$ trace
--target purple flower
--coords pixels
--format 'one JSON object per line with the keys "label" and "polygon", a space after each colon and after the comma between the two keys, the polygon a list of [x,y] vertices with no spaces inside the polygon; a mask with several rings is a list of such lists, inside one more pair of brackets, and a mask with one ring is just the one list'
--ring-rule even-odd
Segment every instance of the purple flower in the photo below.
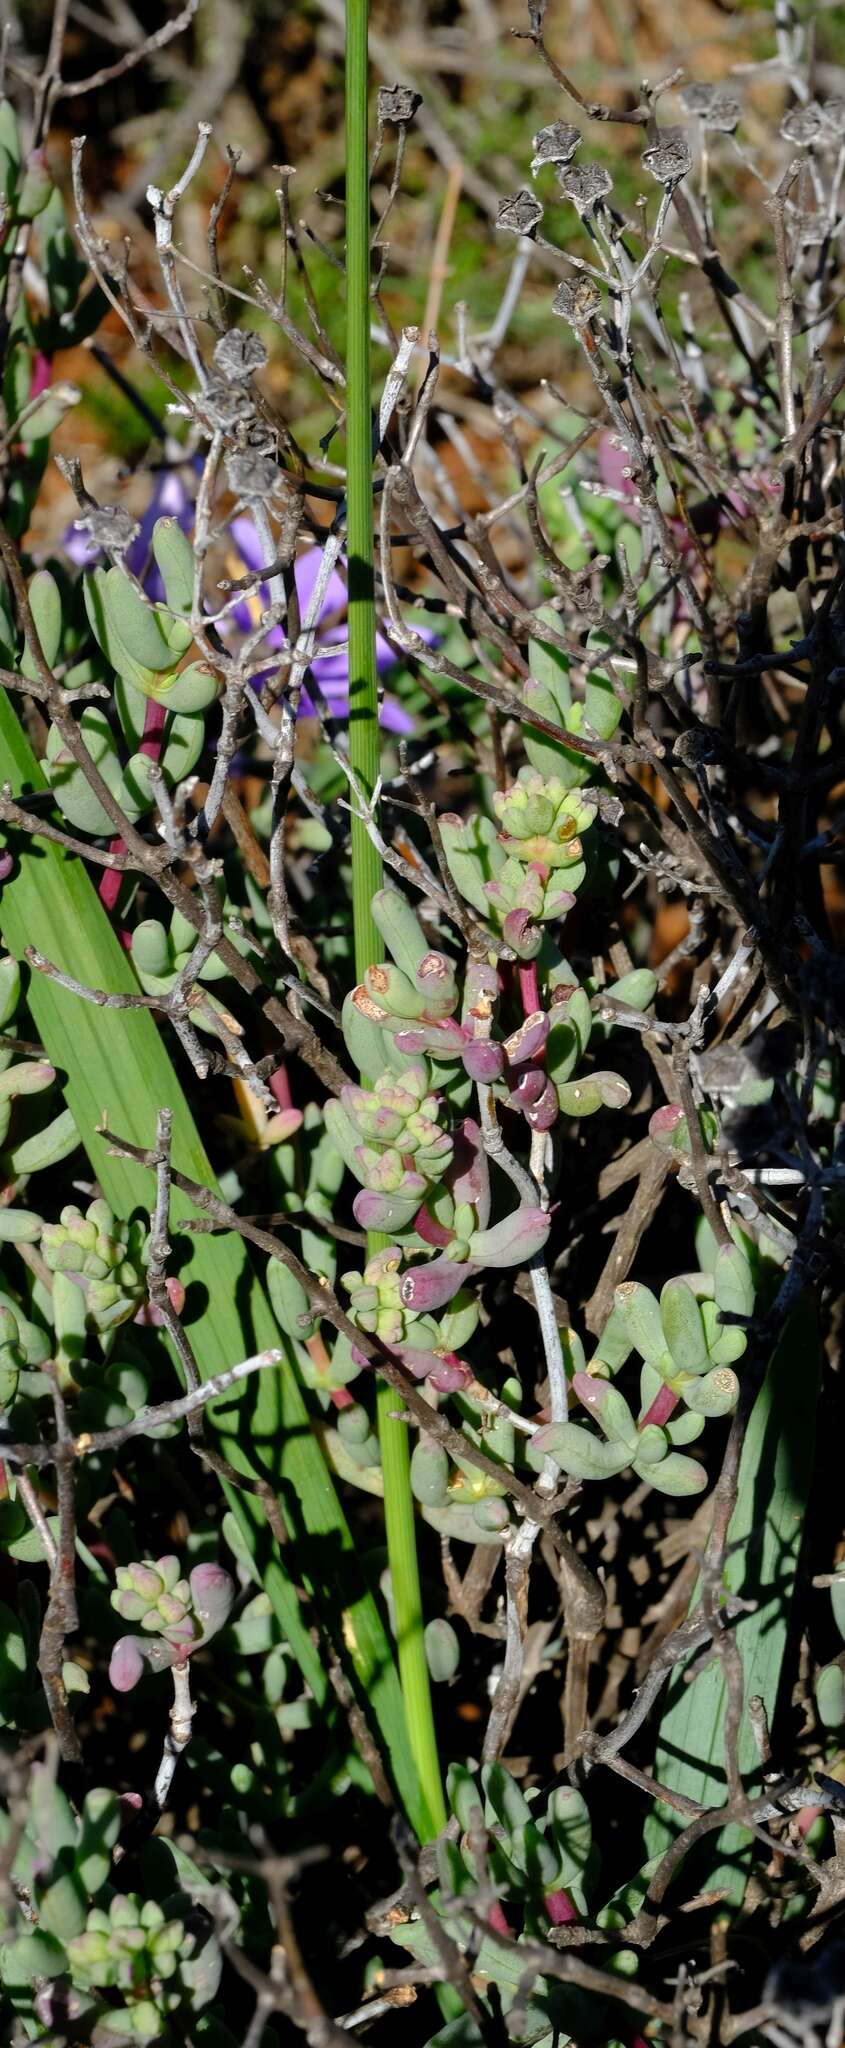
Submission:
{"label": "purple flower", "polygon": [[[314,670],[321,694],[335,719],[348,713],[349,674],[346,619],[347,589],[339,572],[333,570],[326,587],[316,641],[321,650],[338,645],[337,655],[321,653]],[[323,552],[315,543],[296,558],[294,573],[301,613],[303,617],[316,584]],[[253,522],[244,514],[232,520],[230,531],[238,551],[247,568],[258,571],[262,566],[262,548]],[[381,704],[380,721],[387,730],[403,734],[413,731],[413,720],[396,702],[386,698]],[[376,658],[379,676],[395,664],[397,657],[379,632],[376,636]],[[233,614],[244,632],[254,624],[246,604]],[[280,647],[286,642],[281,626],[267,632],[267,647]],[[300,715],[314,716],[316,706],[304,689],[300,701]],[[260,586],[260,602],[266,606],[269,597],[265,586]],[[430,641],[434,636],[429,629],[419,628],[422,637]]]}
{"label": "purple flower", "polygon": [[[341,719],[349,714],[349,668],[347,647],[347,590],[341,575],[335,570],[328,580],[317,630],[317,645],[321,651],[315,669],[320,694],[333,718]],[[175,517],[187,533],[193,524],[194,504],[179,468],[156,473],[149,504],[123,556],[129,572],[142,580],[147,595],[156,603],[164,597],[159,571],[151,557],[152,531],[160,516]],[[73,522],[64,536],[64,551],[81,568],[92,568],[102,556],[100,527],[105,532],[109,514],[105,512]],[[252,519],[242,513],[231,520],[228,531],[246,569],[258,572],[264,564],[262,545]],[[301,612],[304,616],[320,570],[323,550],[314,543],[297,557],[294,571]],[[385,698],[380,707],[380,723],[393,733],[408,734],[414,730],[414,721],[395,700]],[[254,607],[245,600],[227,613],[226,628],[233,626],[244,635],[254,630]],[[379,676],[395,665],[397,657],[380,632],[376,635],[376,657]],[[284,646],[286,637],[280,625],[266,633],[263,644],[270,650]],[[315,716],[317,706],[305,689],[300,696],[300,715]],[[265,609],[270,599],[265,584],[257,592],[259,605]],[[430,628],[418,624],[419,636],[430,643],[436,637]],[[324,652],[337,646],[337,653]],[[121,513],[111,516],[125,520]]]}
{"label": "purple flower", "polygon": [[[164,590],[160,574],[151,554],[153,528],[160,517],[177,518],[184,531],[188,532],[194,521],[194,502],[184,484],[180,469],[154,472],[154,484],[148,505],[123,558],[131,574],[144,580],[144,589],[153,602],[163,601]],[[84,569],[95,567],[101,558],[102,550],[97,538],[97,518],[94,514],[93,533],[86,518],[75,521],[66,531],[63,542],[64,550],[72,561]]]}

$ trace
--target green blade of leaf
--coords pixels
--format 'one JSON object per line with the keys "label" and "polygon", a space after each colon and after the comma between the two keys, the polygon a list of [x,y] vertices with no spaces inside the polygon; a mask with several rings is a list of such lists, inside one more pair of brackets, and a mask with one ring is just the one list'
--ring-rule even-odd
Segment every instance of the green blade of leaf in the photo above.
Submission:
{"label": "green blade of leaf", "polygon": [[[753,1408],[741,1456],[737,1500],[728,1535],[724,1588],[754,1604],[737,1622],[734,1632],[742,1661],[745,1705],[755,1694],[763,1700],[771,1726],[778,1701],[806,1508],[812,1479],[821,1355],[814,1306],[805,1298],[787,1324]],[[710,1808],[725,1802],[727,1796],[724,1737],[727,1692],[721,1663],[716,1655],[690,1684],[684,1684],[684,1665],[672,1677],[661,1722],[654,1773],[661,1784]],[[752,1839],[749,1832],[731,1824],[698,1853],[711,1859],[707,1870],[697,1861],[696,1879],[708,1889],[724,1891],[730,1904],[741,1903]],[[746,1788],[752,1798],[762,1791],[761,1764],[747,1710],[739,1730],[738,1761]],[[646,1826],[646,1856],[653,1857],[667,1848],[680,1828],[667,1809],[657,1809]]]}
{"label": "green blade of leaf", "polygon": [[[221,1448],[236,1470],[271,1487],[280,1499],[294,1548],[296,1577],[313,1599],[369,1712],[391,1764],[400,1799],[416,1829],[429,1824],[405,1730],[401,1696],[390,1645],[363,1575],[336,1491],[313,1432],[290,1354],[278,1371],[257,1373],[214,1404],[214,1426]],[[96,1127],[105,1119],[112,1130],[141,1147],[154,1143],[157,1110],[166,1105],[173,1111],[173,1167],[211,1188],[215,1179],[168,1051],[150,1011],[92,1006],[38,972],[32,974],[27,1000],[42,1043],[62,1078],[63,1092],[102,1192],[119,1217],[151,1209],[152,1177],[133,1162],[111,1156]],[[111,992],[138,992],[133,971],[80,860],[57,845],[8,831],[17,869],[0,891],[0,933],[8,951],[20,960],[29,944],[86,986]],[[261,1349],[285,1346],[242,1240],[233,1233],[185,1238],[191,1254],[179,1273],[188,1290],[186,1324],[203,1379]],[[228,1498],[249,1546],[254,1567],[319,1705],[329,1704],[328,1682],[295,1585],[286,1571],[256,1496],[231,1487]],[[16,797],[47,789],[43,776],[5,692],[0,689],[0,763]],[[194,1211],[175,1189],[171,1208],[174,1224]]]}

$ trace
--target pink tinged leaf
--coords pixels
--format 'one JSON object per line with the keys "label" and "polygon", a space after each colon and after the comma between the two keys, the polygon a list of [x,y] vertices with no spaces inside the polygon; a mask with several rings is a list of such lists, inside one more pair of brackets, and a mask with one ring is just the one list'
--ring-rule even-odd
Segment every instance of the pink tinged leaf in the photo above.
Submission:
{"label": "pink tinged leaf", "polygon": [[527,1111],[539,1101],[547,1086],[547,1077],[540,1067],[532,1067],[523,1072],[508,1097],[509,1104],[513,1107]]}
{"label": "pink tinged leaf", "polygon": [[294,1107],[276,1112],[266,1123],[262,1134],[264,1146],[285,1143],[300,1129],[304,1121],[303,1112]]}
{"label": "pink tinged leaf", "polygon": [[456,1204],[468,1203],[475,1207],[480,1227],[484,1227],[489,1219],[490,1203],[489,1165],[482,1138],[480,1127],[474,1119],[467,1117],[462,1120],[455,1134],[452,1169],[447,1177],[447,1184]]}
{"label": "pink tinged leaf", "polygon": [[488,1084],[499,1079],[504,1070],[504,1053],[501,1044],[492,1040],[480,1040],[473,1040],[463,1049],[462,1060],[466,1072],[473,1081]]}
{"label": "pink tinged leaf", "polygon": [[113,1649],[109,1669],[109,1677],[112,1688],[119,1692],[127,1692],[135,1686],[143,1675],[144,1659],[137,1639],[129,1635],[118,1640]]}
{"label": "pink tinged leaf", "polygon": [[492,1267],[511,1266],[529,1262],[542,1248],[547,1239],[551,1225],[551,1215],[537,1207],[525,1204],[489,1229],[474,1233],[469,1246],[473,1263]]}
{"label": "pink tinged leaf", "polygon": [[601,1419],[609,1399],[613,1401],[616,1391],[608,1380],[582,1370],[575,1372],[572,1378],[572,1391],[583,1405],[596,1419]]}
{"label": "pink tinged leaf", "polygon": [[472,1380],[473,1376],[469,1367],[453,1353],[446,1353],[436,1362],[428,1376],[432,1385],[436,1390],[445,1394],[456,1392],[466,1387]]}
{"label": "pink tinged leaf", "polygon": [[190,1574],[191,1595],[195,1614],[201,1623],[206,1637],[217,1631],[225,1624],[234,1601],[236,1588],[233,1579],[222,1567],[214,1563],[205,1563],[194,1567]]}
{"label": "pink tinged leaf", "polygon": [[563,1889],[546,1894],[545,1904],[549,1919],[552,1925],[557,1926],[577,1924],[579,1916],[567,1893]]}
{"label": "pink tinged leaf", "polygon": [[471,1265],[440,1258],[433,1261],[427,1266],[417,1268],[404,1274],[400,1283],[400,1297],[404,1307],[419,1313],[426,1313],[439,1308],[451,1301],[472,1271]]}
{"label": "pink tinged leaf", "polygon": [[521,1066],[534,1063],[545,1047],[549,1033],[549,1017],[543,1012],[538,1010],[526,1017],[522,1025],[504,1041],[505,1055],[510,1066]]}
{"label": "pink tinged leaf", "polygon": [[545,1130],[551,1129],[558,1120],[560,1114],[557,1091],[551,1080],[547,1079],[542,1093],[536,1101],[524,1111],[528,1124],[532,1129]]}
{"label": "pink tinged leaf", "polygon": [[353,1202],[353,1213],[357,1222],[365,1229],[382,1230],[389,1232],[405,1230],[414,1222],[416,1209],[422,1187],[421,1177],[414,1175],[413,1179],[421,1184],[408,1194],[401,1191],[387,1194],[365,1189],[358,1190]]}
{"label": "pink tinged leaf", "polygon": [[454,1232],[441,1225],[423,1205],[417,1212],[413,1220],[414,1229],[417,1235],[434,1248],[443,1249],[453,1241]]}
{"label": "pink tinged leaf", "polygon": [[654,1112],[649,1121],[648,1132],[653,1142],[663,1150],[671,1150],[680,1149],[682,1141],[681,1126],[687,1124],[682,1107],[676,1104],[665,1104]]}
{"label": "pink tinged leaf", "polygon": [[532,962],[540,952],[543,942],[543,933],[540,925],[533,921],[529,912],[524,909],[518,908],[508,911],[502,923],[502,934],[506,944],[517,956],[521,962]]}
{"label": "pink tinged leaf", "polygon": [[[437,1020],[428,1020],[417,1026],[395,1032],[396,1045],[401,1052],[411,1054],[430,1052],[437,1056],[450,1058],[461,1054],[469,1039],[469,1032],[453,1018],[444,1018]],[[383,1013],[387,1022],[387,1013]]]}

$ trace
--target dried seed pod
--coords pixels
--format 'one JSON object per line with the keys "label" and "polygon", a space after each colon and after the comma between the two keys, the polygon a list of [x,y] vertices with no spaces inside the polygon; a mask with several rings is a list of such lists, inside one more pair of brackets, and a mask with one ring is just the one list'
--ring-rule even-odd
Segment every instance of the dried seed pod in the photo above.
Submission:
{"label": "dried seed pod", "polygon": [[564,318],[577,330],[588,326],[601,308],[601,294],[597,282],[587,275],[580,275],[574,279],[561,281],[552,304],[552,312]]}
{"label": "dried seed pod", "polygon": [[824,131],[824,118],[822,109],[817,102],[811,101],[805,106],[791,108],[781,121],[779,133],[783,139],[802,148],[811,148],[822,139]]}
{"label": "dried seed pod", "polygon": [[516,193],[499,202],[496,223],[497,230],[528,236],[533,235],[543,217],[544,209],[535,196],[525,187]]}
{"label": "dried seed pod", "polygon": [[839,140],[845,135],[845,97],[837,96],[832,96],[819,107],[824,126]]}
{"label": "dried seed pod", "polygon": [[378,119],[380,123],[406,124],[411,121],[422,103],[422,96],[411,88],[397,84],[391,87],[380,87],[378,94]]}
{"label": "dried seed pod", "polygon": [[541,129],[533,138],[534,155],[531,165],[532,176],[544,164],[570,164],[582,140],[581,132],[573,125],[560,119]]}
{"label": "dried seed pod", "polygon": [[254,403],[248,390],[229,381],[223,376],[208,379],[202,394],[202,409],[213,431],[228,432],[241,425],[245,425],[252,419],[254,412]]}
{"label": "dried seed pod", "polygon": [[273,456],[239,452],[227,458],[226,473],[230,488],[244,502],[265,502],[280,481],[280,473]]}
{"label": "dried seed pod", "polygon": [[645,150],[641,161],[658,183],[671,190],[687,175],[692,165],[692,154],[686,137],[681,130],[668,130],[663,133],[660,142]]}
{"label": "dried seed pod", "polygon": [[733,133],[740,121],[742,111],[740,102],[732,93],[716,91],[713,95],[704,118],[704,126],[717,132]]}
{"label": "dried seed pod", "polygon": [[704,117],[708,111],[715,95],[715,88],[711,83],[691,81],[681,89],[680,97],[682,106],[686,112],[699,117]]}
{"label": "dried seed pod", "polygon": [[219,339],[215,347],[213,359],[222,377],[228,382],[234,383],[242,381],[265,366],[268,360],[268,351],[261,337],[253,332],[231,329]]}
{"label": "dried seed pod", "polygon": [[575,206],[581,220],[598,208],[603,202],[612,189],[612,180],[607,170],[597,163],[574,167],[559,175],[560,192]]}
{"label": "dried seed pod", "polygon": [[93,508],[82,518],[74,522],[76,528],[87,532],[94,547],[107,553],[124,555],[140,533],[140,525],[130,514],[120,507],[101,506]]}

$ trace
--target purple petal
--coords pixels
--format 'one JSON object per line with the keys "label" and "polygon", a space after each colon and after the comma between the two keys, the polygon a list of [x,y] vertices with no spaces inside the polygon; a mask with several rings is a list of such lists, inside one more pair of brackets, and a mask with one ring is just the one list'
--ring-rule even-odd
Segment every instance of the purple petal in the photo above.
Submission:
{"label": "purple petal", "polygon": [[412,717],[392,698],[385,698],[382,703],[379,716],[380,722],[383,728],[394,733],[404,735],[412,733],[415,729],[415,723]]}
{"label": "purple petal", "polygon": [[256,529],[251,519],[243,515],[237,515],[230,523],[229,531],[239,553],[247,569],[255,571],[259,570],[264,566],[262,549]]}
{"label": "purple petal", "polygon": [[81,567],[86,569],[96,564],[100,557],[100,551],[94,544],[89,534],[75,522],[66,529],[62,542],[63,550],[70,560]]}

